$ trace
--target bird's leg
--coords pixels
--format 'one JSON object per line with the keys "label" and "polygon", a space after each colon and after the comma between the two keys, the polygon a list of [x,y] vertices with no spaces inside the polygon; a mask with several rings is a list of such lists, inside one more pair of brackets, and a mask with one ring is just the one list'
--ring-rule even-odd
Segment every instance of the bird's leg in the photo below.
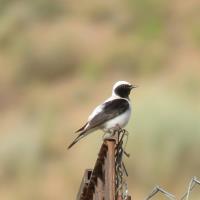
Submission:
{"label": "bird's leg", "polygon": [[120,127],[119,123],[118,125],[117,123],[115,127],[118,132],[122,132],[124,130]]}
{"label": "bird's leg", "polygon": [[117,125],[116,123],[116,126],[108,130],[110,134],[110,137],[112,137],[118,142],[119,142],[120,132],[121,132],[121,128],[118,123]]}
{"label": "bird's leg", "polygon": [[116,135],[116,130],[114,129],[107,129],[103,131],[105,131],[105,132],[103,136],[103,140],[108,139],[108,140],[110,139],[114,140],[112,139],[117,140]]}
{"label": "bird's leg", "polygon": [[111,131],[108,129],[104,129],[104,133],[102,139],[104,140],[110,137]]}
{"label": "bird's leg", "polygon": [[111,136],[116,142],[117,144],[119,139],[118,130],[114,128],[113,130],[112,128],[112,132]]}

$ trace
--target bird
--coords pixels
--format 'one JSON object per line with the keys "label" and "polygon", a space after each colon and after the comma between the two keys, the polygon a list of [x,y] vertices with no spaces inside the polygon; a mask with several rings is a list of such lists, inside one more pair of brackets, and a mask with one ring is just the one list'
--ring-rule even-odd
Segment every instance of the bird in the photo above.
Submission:
{"label": "bird", "polygon": [[80,140],[89,134],[99,129],[104,131],[106,133],[110,133],[114,130],[122,129],[122,128],[126,126],[130,118],[131,114],[131,105],[129,96],[132,89],[138,87],[134,85],[133,85],[126,81],[118,81],[113,85],[111,98],[110,97],[101,104],[95,108],[91,114],[90,114],[86,123],[79,129],[74,133],[80,133],[68,147],[68,150]]}

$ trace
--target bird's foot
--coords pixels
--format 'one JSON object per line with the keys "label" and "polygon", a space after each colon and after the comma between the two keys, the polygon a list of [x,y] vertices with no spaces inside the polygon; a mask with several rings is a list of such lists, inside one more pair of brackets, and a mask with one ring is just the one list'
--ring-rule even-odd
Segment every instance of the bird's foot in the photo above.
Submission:
{"label": "bird's foot", "polygon": [[109,129],[104,129],[105,133],[103,136],[104,141],[106,139],[114,140],[113,139],[117,141],[117,143],[118,143],[121,137],[121,133],[123,136],[126,132],[126,130],[121,128],[118,124],[114,127]]}
{"label": "bird's foot", "polygon": [[103,131],[105,131],[105,132],[103,136],[103,140],[116,140],[116,142],[118,138],[117,137],[118,134],[115,133],[117,133],[115,129],[108,129]]}

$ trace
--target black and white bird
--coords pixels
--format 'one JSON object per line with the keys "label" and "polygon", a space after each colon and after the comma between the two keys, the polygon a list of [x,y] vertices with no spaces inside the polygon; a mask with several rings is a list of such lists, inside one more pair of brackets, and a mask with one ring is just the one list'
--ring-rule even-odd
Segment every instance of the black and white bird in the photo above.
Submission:
{"label": "black and white bird", "polygon": [[69,146],[68,149],[70,148],[80,140],[90,133],[98,129],[100,129],[104,131],[105,132],[112,132],[112,131],[117,129],[122,128],[127,124],[130,118],[131,112],[131,106],[130,102],[129,95],[132,89],[137,87],[125,81],[119,81],[113,85],[112,96],[105,101],[100,105],[96,107],[90,115],[87,121],[84,126],[77,130],[76,133],[80,133],[79,134],[75,139]]}

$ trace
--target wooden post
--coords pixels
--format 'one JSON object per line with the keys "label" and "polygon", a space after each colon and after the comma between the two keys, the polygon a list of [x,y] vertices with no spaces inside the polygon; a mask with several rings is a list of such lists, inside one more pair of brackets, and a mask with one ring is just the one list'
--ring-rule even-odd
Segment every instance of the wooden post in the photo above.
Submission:
{"label": "wooden post", "polygon": [[[110,139],[105,139],[103,144],[102,145],[100,150],[93,170],[86,170],[77,196],[77,200],[122,200],[122,198],[120,195],[116,196],[116,173],[115,168],[116,162],[115,164],[116,152],[116,139],[114,138],[108,138]],[[128,200],[132,198],[128,197]]]}
{"label": "wooden post", "polygon": [[84,176],[83,176],[79,191],[77,195],[76,200],[78,200],[82,199],[82,195],[86,189],[86,187],[89,183],[91,177],[92,171],[91,169],[86,169],[84,173]]}
{"label": "wooden post", "polygon": [[105,200],[115,200],[115,142],[116,144],[115,140],[106,140],[106,142],[105,142],[108,148],[106,158],[105,168],[106,166],[105,175],[105,189],[106,191]]}
{"label": "wooden post", "polygon": [[99,177],[97,177],[97,182],[95,188],[95,196],[94,200],[103,200],[104,198],[104,194],[103,190],[104,188],[103,187],[103,183],[101,178]]}

